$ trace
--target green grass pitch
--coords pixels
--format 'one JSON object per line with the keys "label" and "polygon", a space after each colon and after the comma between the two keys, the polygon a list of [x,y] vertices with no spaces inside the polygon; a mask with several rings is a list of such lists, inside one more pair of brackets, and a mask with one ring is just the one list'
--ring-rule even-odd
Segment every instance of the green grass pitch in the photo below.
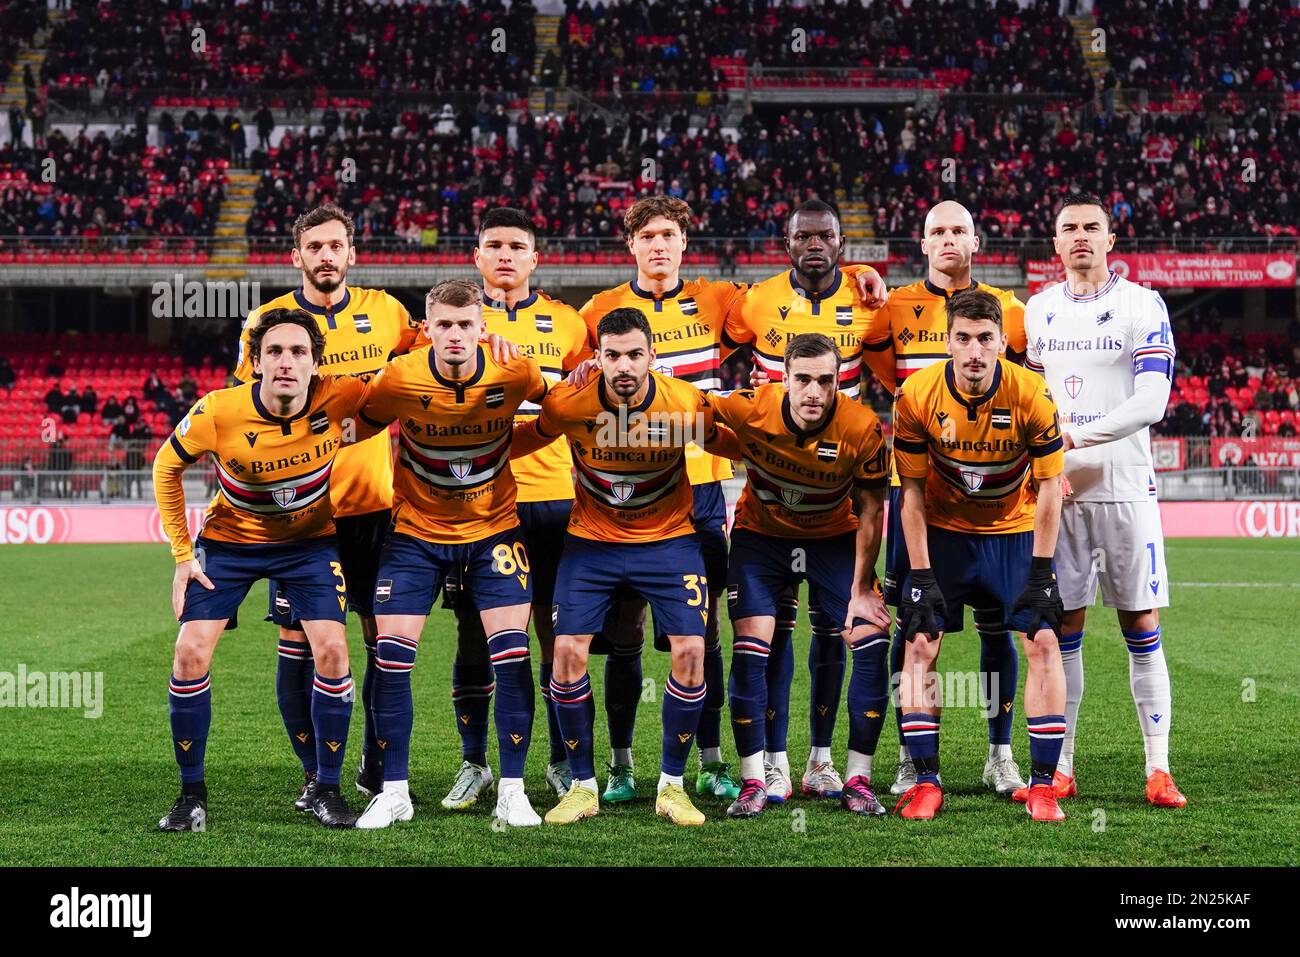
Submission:
{"label": "green grass pitch", "polygon": [[[162,546],[13,546],[0,549],[0,671],[102,671],[105,683],[103,716],[92,720],[73,710],[0,708],[0,865],[817,865],[927,864],[932,865],[1294,865],[1300,861],[1293,838],[1300,800],[1294,785],[1296,717],[1300,696],[1300,542],[1181,540],[1168,543],[1174,605],[1162,616],[1174,690],[1173,771],[1190,804],[1184,811],[1152,810],[1143,800],[1142,751],[1127,680],[1126,657],[1113,613],[1095,609],[1085,646],[1087,686],[1076,758],[1082,796],[1065,804],[1069,819],[1061,826],[1033,825],[1021,808],[985,792],[978,781],[987,745],[983,714],[973,708],[947,710],[942,721],[946,808],[933,823],[858,819],[831,803],[796,799],[751,821],[727,821],[722,802],[699,799],[709,821],[700,829],[677,828],[652,813],[659,747],[659,701],[641,704],[636,743],[641,798],[572,827],[496,832],[490,827],[490,805],[455,814],[436,807],[460,761],[447,690],[454,644],[448,613],[438,610],[426,629],[414,678],[417,713],[411,785],[425,801],[413,822],[380,832],[328,832],[291,808],[301,779],[277,712],[274,693],[275,634],[261,619],[266,592],[257,586],[244,607],[242,627],[223,638],[213,666],[214,720],[207,754],[211,828],[205,834],[163,835],[152,829],[177,792],[164,693],[175,629],[169,614],[170,558]],[[807,753],[807,620],[797,638],[790,746],[792,764],[800,768]],[[540,699],[527,790],[540,813],[553,803],[544,785],[545,728]],[[945,670],[974,671],[978,666],[977,640],[969,633],[950,638],[940,663]],[[894,773],[897,738],[889,716],[874,775],[884,792]],[[356,708],[344,774],[350,799],[362,725]],[[597,761],[607,756],[601,707],[602,665],[592,675],[598,698]],[[647,651],[645,673],[662,688],[668,657]],[[360,681],[364,661],[355,619],[350,627],[354,676]],[[1027,772],[1027,740],[1020,712],[1013,741],[1017,758]],[[847,723],[841,714],[834,750],[842,770]],[[735,759],[728,724],[724,721],[724,751]]]}

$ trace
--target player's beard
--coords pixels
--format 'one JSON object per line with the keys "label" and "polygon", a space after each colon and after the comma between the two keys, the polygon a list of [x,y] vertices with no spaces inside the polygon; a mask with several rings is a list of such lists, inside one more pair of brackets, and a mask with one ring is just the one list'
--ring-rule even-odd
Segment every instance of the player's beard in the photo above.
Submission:
{"label": "player's beard", "polygon": [[633,376],[618,376],[609,382],[611,390],[622,399],[630,399],[638,392],[642,385]]}
{"label": "player's beard", "polygon": [[823,257],[823,263],[810,267],[806,265],[806,259],[802,259],[798,262],[793,264],[798,278],[804,287],[812,287],[817,285],[834,269],[835,264],[827,253]]}
{"label": "player's beard", "polygon": [[315,271],[305,273],[308,282],[319,292],[328,295],[334,292],[345,282],[347,270],[346,265],[340,265],[335,267],[332,275],[324,279],[319,278]]}

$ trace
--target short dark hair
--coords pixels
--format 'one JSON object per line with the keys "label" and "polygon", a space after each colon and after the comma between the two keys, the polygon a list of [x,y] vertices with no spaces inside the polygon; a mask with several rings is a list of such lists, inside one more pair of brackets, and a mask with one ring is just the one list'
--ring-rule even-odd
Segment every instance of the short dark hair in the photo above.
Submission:
{"label": "short dark hair", "polygon": [[480,224],[477,237],[477,243],[481,246],[483,234],[489,229],[496,228],[516,228],[525,231],[535,244],[536,232],[534,225],[525,212],[517,208],[505,207],[496,207],[489,210],[483,217]]}
{"label": "short dark hair", "polygon": [[1000,330],[1002,326],[1002,305],[996,296],[981,289],[966,289],[952,296],[946,301],[947,327],[950,332],[954,319],[959,317],[974,320],[991,320]]}
{"label": "short dark hair", "polygon": [[1054,214],[1053,223],[1054,231],[1061,212],[1068,207],[1085,206],[1097,206],[1102,212],[1108,232],[1112,230],[1112,221],[1110,210],[1101,197],[1095,194],[1079,192],[1067,195],[1058,206]]}
{"label": "short dark hair", "polygon": [[803,213],[828,213],[832,215],[838,228],[840,224],[840,216],[835,207],[819,199],[814,198],[805,201],[797,206],[790,213],[786,225],[788,231],[796,215]]}
{"label": "short dark hair", "polygon": [[633,307],[622,307],[611,310],[599,322],[597,328],[597,343],[606,335],[621,335],[636,331],[640,331],[645,335],[648,347],[653,343],[652,331],[648,319],[640,309]]}
{"label": "short dark hair", "polygon": [[444,304],[457,309],[476,305],[481,307],[483,301],[481,288],[477,283],[461,279],[448,279],[440,282],[430,289],[425,299],[426,316],[434,304]]}
{"label": "short dark hair", "polygon": [[842,356],[835,342],[829,337],[820,333],[803,333],[790,338],[784,353],[784,364],[788,367],[792,360],[802,358],[816,358],[822,355],[831,354],[835,356],[837,371],[842,360]]}
{"label": "short dark hair", "polygon": [[303,233],[318,226],[331,221],[338,221],[344,224],[349,246],[353,245],[355,230],[355,226],[352,217],[341,207],[332,203],[325,203],[299,216],[294,222],[292,228],[294,247],[301,249],[301,237]]}
{"label": "short dark hair", "polygon": [[260,359],[260,352],[265,335],[270,329],[281,325],[292,324],[300,326],[307,331],[310,340],[313,360],[318,364],[323,360],[325,344],[325,339],[314,317],[304,310],[293,308],[275,308],[261,314],[256,325],[249,331],[249,360]]}

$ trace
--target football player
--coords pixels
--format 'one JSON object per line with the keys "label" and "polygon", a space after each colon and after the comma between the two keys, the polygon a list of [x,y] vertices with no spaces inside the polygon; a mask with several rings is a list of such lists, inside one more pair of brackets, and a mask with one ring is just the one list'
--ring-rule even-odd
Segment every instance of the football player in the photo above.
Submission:
{"label": "football player", "polygon": [[1171,388],[1175,348],[1168,310],[1158,292],[1132,284],[1108,268],[1107,255],[1115,240],[1106,208],[1096,195],[1072,195],[1064,201],[1055,219],[1055,250],[1065,268],[1066,281],[1032,297],[1025,313],[1029,345],[1027,365],[1043,373],[1061,407],[1067,494],[1055,558],[1066,610],[1061,645],[1066,677],[1066,733],[1053,784],[1057,797],[1075,796],[1074,739],[1084,682],[1082,650],[1086,612],[1100,582],[1104,606],[1115,608],[1128,651],[1130,686],[1145,747],[1146,798],[1154,806],[1180,808],[1186,804],[1169,771],[1171,692],[1158,609],[1169,604],[1169,585],[1148,429],[1163,417]]}
{"label": "football player", "polygon": [[894,421],[894,453],[901,484],[901,521],[911,569],[901,585],[899,621],[906,648],[898,695],[904,737],[918,780],[898,802],[903,818],[931,819],[944,804],[939,774],[939,712],[934,669],[945,633],[962,630],[965,604],[998,610],[1022,636],[1028,667],[1024,706],[1030,737],[1031,777],[1027,808],[1034,821],[1064,820],[1050,784],[1064,733],[1064,677],[1058,645],[1063,606],[1052,566],[1060,514],[1063,445],[1052,395],[1038,375],[1006,360],[999,298],[980,289],[962,291],[947,301],[949,359],[908,376],[898,395]]}

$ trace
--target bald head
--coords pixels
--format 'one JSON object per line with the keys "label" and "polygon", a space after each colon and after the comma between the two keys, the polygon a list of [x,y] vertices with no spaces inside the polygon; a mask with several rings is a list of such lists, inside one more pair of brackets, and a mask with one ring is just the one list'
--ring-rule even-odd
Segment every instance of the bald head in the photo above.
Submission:
{"label": "bald head", "polygon": [[931,282],[946,288],[956,288],[969,286],[972,256],[980,247],[970,212],[962,204],[952,201],[943,201],[932,207],[926,215],[921,251],[927,256]]}

